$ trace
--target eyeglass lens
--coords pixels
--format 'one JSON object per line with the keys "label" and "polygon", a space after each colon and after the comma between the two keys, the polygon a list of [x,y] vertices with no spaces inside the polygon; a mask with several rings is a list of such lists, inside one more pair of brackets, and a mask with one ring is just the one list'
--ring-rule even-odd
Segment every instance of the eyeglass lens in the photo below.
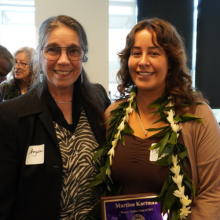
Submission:
{"label": "eyeglass lens", "polygon": [[23,69],[27,64],[28,66],[28,64],[21,62],[15,62],[15,66],[18,65],[18,67],[22,67]]}
{"label": "eyeglass lens", "polygon": [[81,60],[83,58],[84,54],[83,50],[81,48],[75,47],[61,48],[63,47],[44,47],[43,50],[43,55],[45,59],[50,60],[58,60],[61,54],[61,50],[64,49],[66,50],[67,55],[69,59],[74,61]]}

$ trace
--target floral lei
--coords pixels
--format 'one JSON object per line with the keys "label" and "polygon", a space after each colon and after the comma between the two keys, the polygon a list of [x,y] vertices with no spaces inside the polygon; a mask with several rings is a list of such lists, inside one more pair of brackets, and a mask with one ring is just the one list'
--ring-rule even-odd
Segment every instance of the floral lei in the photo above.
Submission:
{"label": "floral lei", "polygon": [[[190,203],[193,201],[188,198],[192,193],[195,198],[195,189],[194,184],[185,171],[186,169],[186,165],[184,159],[186,156],[189,160],[187,149],[185,146],[177,142],[178,134],[181,129],[179,122],[183,123],[187,121],[195,120],[203,123],[202,119],[187,113],[180,116],[175,115],[172,97],[166,94],[164,94],[148,106],[158,110],[151,112],[155,115],[160,114],[160,119],[153,123],[163,121],[171,125],[159,128],[151,128],[146,131],[160,131],[149,138],[158,137],[163,137],[158,143],[151,146],[148,150],[156,150],[158,153],[158,160],[152,163],[159,165],[169,167],[170,171],[161,191],[156,200],[162,203],[162,210],[164,214],[169,211],[169,219],[173,220],[186,219],[189,213],[191,213],[190,208],[191,208]],[[104,188],[104,192],[102,196],[107,196],[120,195],[122,187],[114,185],[111,176],[111,170],[112,158],[114,155],[117,142],[120,141],[122,145],[125,145],[124,135],[128,133],[135,133],[128,124],[130,114],[135,110],[139,115],[139,112],[136,101],[136,87],[130,91],[129,96],[126,102],[120,103],[118,107],[110,112],[113,116],[105,123],[109,123],[107,141],[94,150],[96,151],[93,160],[104,156],[105,160],[105,164],[100,169],[100,173],[90,182],[89,187],[93,187],[102,184]],[[90,215],[100,215],[100,202],[93,209]],[[186,101],[183,106],[183,108],[190,106],[192,103]],[[163,113],[167,111],[167,115]],[[197,102],[197,105],[202,103]]]}

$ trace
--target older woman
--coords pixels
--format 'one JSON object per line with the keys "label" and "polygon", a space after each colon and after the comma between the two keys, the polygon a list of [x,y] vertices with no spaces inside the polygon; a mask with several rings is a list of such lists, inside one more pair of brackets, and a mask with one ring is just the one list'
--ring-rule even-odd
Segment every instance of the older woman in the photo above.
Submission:
{"label": "older woman", "polygon": [[[220,174],[219,170],[220,164],[220,132],[218,124],[211,110],[200,93],[192,89],[192,81],[186,63],[186,55],[182,39],[173,26],[167,22],[156,18],[141,21],[131,30],[126,39],[126,46],[119,54],[121,66],[117,76],[120,82],[118,89],[121,95],[121,100],[115,102],[106,111],[106,120],[109,120],[107,142],[100,146],[95,158],[105,154],[106,161],[101,173],[107,173],[106,179],[98,175],[90,185],[94,186],[101,183],[107,185],[103,195],[114,195],[118,185],[122,187],[121,194],[125,195],[134,194],[151,193],[159,195],[158,200],[162,202],[163,213],[169,211],[170,219],[220,219]],[[193,186],[190,178],[194,181],[196,199],[191,201]],[[111,180],[115,183],[112,187]]]}
{"label": "older woman", "polygon": [[0,104],[0,138],[1,142],[0,153],[0,213],[1,219],[31,220],[85,219],[89,212],[97,202],[100,195],[100,188],[93,195],[87,186],[91,180],[99,172],[100,161],[91,161],[94,149],[104,141],[105,131],[103,124],[104,111],[110,103],[105,90],[101,85],[90,83],[82,66],[82,62],[87,62],[87,39],[84,29],[77,20],[67,16],[55,16],[46,20],[40,25],[38,36],[38,44],[34,61],[34,68],[37,73],[37,79],[30,92],[16,99]]}
{"label": "older woman", "polygon": [[13,69],[12,74],[13,79],[9,82],[5,81],[1,83],[0,88],[0,102],[11,99],[24,94],[27,92],[30,86],[33,82],[33,69],[31,64],[30,63],[31,58],[34,52],[33,48],[26,47],[22,47],[14,53],[15,63],[15,65]]}

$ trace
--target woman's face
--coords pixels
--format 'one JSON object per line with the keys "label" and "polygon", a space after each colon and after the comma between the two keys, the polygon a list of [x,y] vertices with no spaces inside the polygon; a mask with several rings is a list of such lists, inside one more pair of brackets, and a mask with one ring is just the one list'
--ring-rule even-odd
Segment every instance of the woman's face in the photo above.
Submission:
{"label": "woman's face", "polygon": [[154,34],[154,41],[155,45],[153,44],[152,39],[152,33],[146,29],[139,31],[135,34],[135,41],[131,51],[130,56],[128,61],[128,65],[131,77],[134,83],[138,87],[138,91],[142,90],[147,91],[151,91],[162,94],[164,92],[166,85],[166,78],[169,67],[168,60],[166,53],[163,48],[158,45],[156,38],[156,34]]}
{"label": "woman's face", "polygon": [[44,47],[51,48],[48,50],[53,51],[53,48],[60,47],[66,47],[61,50],[61,54],[58,60],[53,60],[53,61],[45,59],[42,53],[42,66],[44,71],[47,76],[47,81],[48,87],[50,91],[56,90],[57,88],[68,89],[72,89],[75,82],[79,76],[81,72],[82,68],[82,60],[73,61],[68,58],[66,49],[67,47],[76,48],[81,48],[81,47],[77,33],[68,27],[62,26],[51,31],[48,35],[45,42]]}
{"label": "woman's face", "polygon": [[16,79],[22,80],[28,82],[30,81],[30,66],[28,65],[29,63],[24,52],[22,52],[15,55],[15,59],[16,65],[14,67],[14,75]]}

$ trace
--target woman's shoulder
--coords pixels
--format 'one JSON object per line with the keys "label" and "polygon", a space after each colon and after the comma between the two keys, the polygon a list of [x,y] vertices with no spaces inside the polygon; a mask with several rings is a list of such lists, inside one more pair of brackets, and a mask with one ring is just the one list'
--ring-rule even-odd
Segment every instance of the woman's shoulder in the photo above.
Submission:
{"label": "woman's shoulder", "polygon": [[11,81],[6,80],[2,82],[1,81],[0,86],[1,88],[9,86],[10,82]]}
{"label": "woman's shoulder", "polygon": [[213,113],[210,107],[207,103],[202,101],[198,101],[197,104],[192,105],[189,110],[188,112],[191,114],[192,114],[199,117],[207,117],[211,115],[213,115]]}
{"label": "woman's shoulder", "polygon": [[122,99],[118,100],[114,102],[106,109],[105,114],[105,121],[109,120],[109,119],[111,116],[111,111],[112,111],[118,107],[120,103],[122,103],[126,101],[126,99]]}
{"label": "woman's shoulder", "polygon": [[[185,113],[188,113],[192,115],[196,116],[202,119],[203,121],[202,125],[200,122],[199,124],[203,126],[206,127],[210,125],[217,125],[218,128],[218,123],[214,114],[212,110],[209,105],[205,102],[201,101],[200,100],[198,105],[198,103],[191,106],[189,110]],[[191,125],[190,120],[188,124],[187,122],[186,125],[190,127]],[[195,122],[195,121],[191,123],[194,123],[198,125],[198,123]]]}

